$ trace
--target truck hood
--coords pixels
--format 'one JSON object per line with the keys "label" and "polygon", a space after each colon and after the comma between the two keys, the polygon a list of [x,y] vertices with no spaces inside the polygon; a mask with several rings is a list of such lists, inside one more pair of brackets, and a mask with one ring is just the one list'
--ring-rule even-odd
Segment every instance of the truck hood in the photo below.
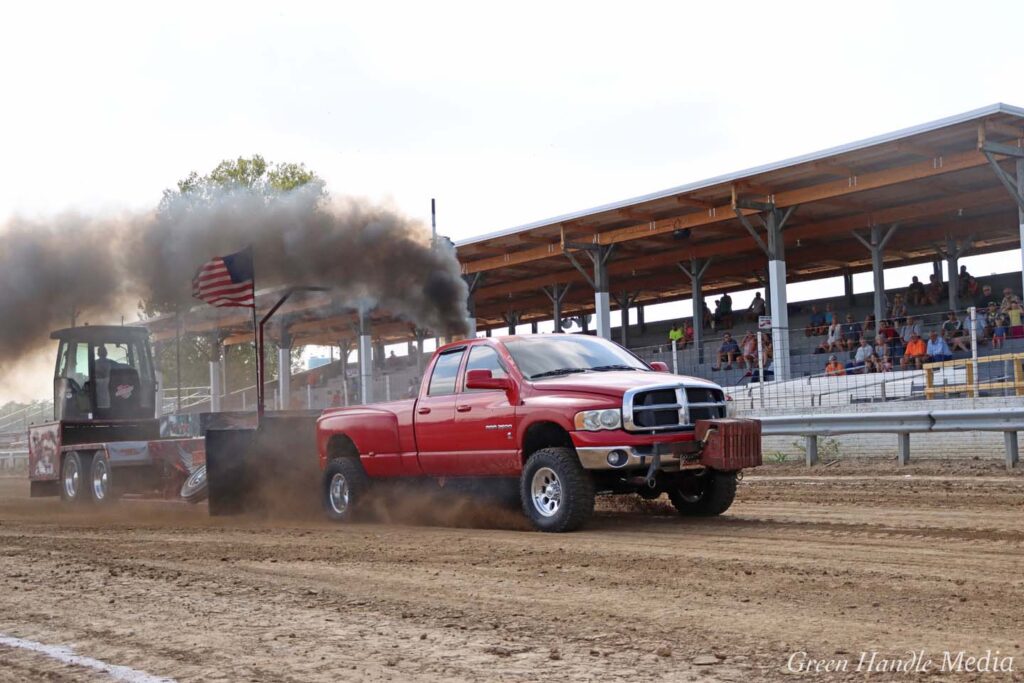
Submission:
{"label": "truck hood", "polygon": [[683,384],[687,386],[717,389],[721,390],[720,386],[714,383],[700,378],[656,372],[632,371],[609,371],[580,373],[531,381],[531,385],[536,391],[557,393],[568,392],[576,392],[597,395],[621,397],[627,390],[648,386],[671,384]]}

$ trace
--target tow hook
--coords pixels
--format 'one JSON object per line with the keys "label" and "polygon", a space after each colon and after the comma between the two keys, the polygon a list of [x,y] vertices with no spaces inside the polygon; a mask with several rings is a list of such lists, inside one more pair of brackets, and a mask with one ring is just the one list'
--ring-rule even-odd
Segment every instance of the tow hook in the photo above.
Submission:
{"label": "tow hook", "polygon": [[656,474],[660,467],[660,444],[656,444],[651,464],[647,472],[646,479],[646,485],[652,490],[657,488],[657,483]]}

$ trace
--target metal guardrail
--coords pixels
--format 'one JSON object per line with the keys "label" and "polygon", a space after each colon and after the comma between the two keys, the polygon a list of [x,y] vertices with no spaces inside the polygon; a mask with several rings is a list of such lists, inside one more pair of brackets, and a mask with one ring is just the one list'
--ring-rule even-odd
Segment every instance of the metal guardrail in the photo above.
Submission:
{"label": "metal guardrail", "polygon": [[817,462],[817,437],[845,434],[896,434],[898,438],[898,460],[901,465],[907,465],[910,457],[909,448],[910,434],[973,431],[1000,431],[1004,433],[1006,467],[1014,468],[1019,462],[1017,432],[1024,430],[1024,407],[991,410],[946,410],[868,413],[771,416],[760,418],[763,435],[791,435],[804,436],[806,440],[806,462],[809,467]]}
{"label": "metal guardrail", "polygon": [[6,471],[18,469],[20,464],[26,469],[28,468],[29,456],[28,451],[0,451],[0,471]]}

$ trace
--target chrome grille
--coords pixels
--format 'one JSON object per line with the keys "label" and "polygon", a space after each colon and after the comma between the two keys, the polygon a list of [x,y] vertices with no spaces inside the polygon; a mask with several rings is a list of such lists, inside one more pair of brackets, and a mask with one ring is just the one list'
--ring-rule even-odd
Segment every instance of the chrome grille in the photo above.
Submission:
{"label": "chrome grille", "polygon": [[624,396],[623,407],[623,425],[625,430],[635,432],[654,432],[691,429],[696,420],[726,417],[726,406],[724,392],[718,389],[673,384],[644,387],[627,391]]}

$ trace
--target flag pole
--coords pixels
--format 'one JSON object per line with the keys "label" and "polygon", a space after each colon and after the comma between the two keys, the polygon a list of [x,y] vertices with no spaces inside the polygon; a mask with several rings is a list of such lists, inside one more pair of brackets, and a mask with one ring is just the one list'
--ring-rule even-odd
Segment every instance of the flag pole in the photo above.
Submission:
{"label": "flag pole", "polygon": [[256,304],[255,271],[255,262],[254,251],[251,244],[248,248],[251,254],[252,272],[251,289],[253,305],[252,308],[252,316],[254,340],[254,348],[256,371],[257,397],[257,409],[258,417],[262,418],[264,410],[264,397],[263,374],[262,362],[263,358],[262,350],[260,347],[262,340],[259,334],[259,327],[257,321]]}

